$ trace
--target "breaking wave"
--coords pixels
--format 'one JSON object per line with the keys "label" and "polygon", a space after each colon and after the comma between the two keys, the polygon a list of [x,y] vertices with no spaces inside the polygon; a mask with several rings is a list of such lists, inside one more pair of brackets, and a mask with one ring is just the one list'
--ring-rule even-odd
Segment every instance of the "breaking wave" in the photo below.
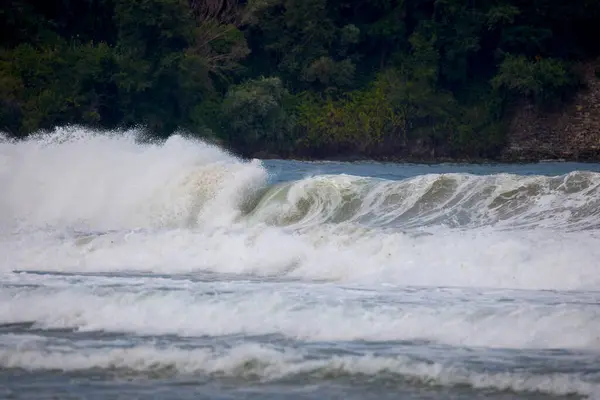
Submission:
{"label": "breaking wave", "polygon": [[600,211],[599,173],[580,171],[558,176],[431,174],[394,180],[345,175],[317,175],[289,181],[278,181],[259,160],[240,160],[214,146],[176,135],[163,142],[141,143],[138,131],[107,133],[72,127],[64,128],[20,142],[0,140],[0,249],[0,270],[92,272],[210,273],[369,284],[382,283],[404,285],[489,287],[527,289],[600,289],[600,277],[595,268],[600,254],[597,235]]}
{"label": "breaking wave", "polygon": [[430,174],[396,181],[345,175],[325,175],[309,177],[296,181],[269,185],[267,171],[258,160],[242,161],[213,146],[176,135],[161,143],[139,143],[139,132],[103,133],[77,128],[64,128],[21,142],[0,141],[0,185],[4,188],[0,203],[0,224],[14,228],[65,227],[89,232],[141,228],[181,228],[231,225],[235,223],[265,224],[299,229],[327,224],[349,223],[357,226],[411,229],[435,226],[458,228],[493,226],[510,229],[538,227],[572,230],[591,229],[600,227],[600,174],[591,172],[575,172],[559,176],[524,176],[504,174],[481,176],[465,174]]}
{"label": "breaking wave", "polygon": [[242,203],[266,182],[267,173],[257,161],[244,163],[214,146],[175,135],[162,143],[139,143],[140,132],[136,131],[101,133],[78,128],[61,128],[41,136],[35,136],[24,142],[0,141],[0,184],[4,190],[0,203],[0,226],[24,229],[45,227],[78,229],[84,231],[97,231],[142,228],[188,227],[200,224],[214,224],[227,225],[237,218]]}
{"label": "breaking wave", "polygon": [[417,228],[437,225],[455,228],[471,228],[493,225],[510,228],[529,227],[554,227],[576,229],[597,228],[600,224],[600,174],[592,172],[573,172],[563,176],[523,176],[504,174],[488,176],[479,176],[467,174],[432,174],[396,181],[341,175],[327,175],[308,178],[295,182],[284,183],[271,188],[265,193],[251,215],[255,219],[278,225],[296,224],[302,226],[308,226],[329,223],[351,222],[369,226],[411,228]]}

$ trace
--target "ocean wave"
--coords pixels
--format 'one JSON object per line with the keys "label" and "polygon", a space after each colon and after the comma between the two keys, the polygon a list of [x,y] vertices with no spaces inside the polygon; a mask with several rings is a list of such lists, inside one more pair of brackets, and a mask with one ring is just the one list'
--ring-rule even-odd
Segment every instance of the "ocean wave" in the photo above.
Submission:
{"label": "ocean wave", "polygon": [[[20,286],[3,286],[0,295],[0,324],[31,324],[39,330],[65,329],[80,332],[100,331],[145,335],[175,335],[185,337],[213,337],[235,335],[267,336],[278,335],[294,340],[339,342],[362,341],[387,342],[420,341],[457,346],[472,346],[493,348],[536,349],[556,348],[600,350],[600,310],[589,302],[595,301],[597,295],[563,298],[557,295],[547,298],[539,296],[533,301],[519,292],[483,292],[479,295],[459,290],[408,290],[397,288],[386,292],[348,289],[299,283],[282,285],[263,283],[258,287],[244,283],[179,283],[171,287],[154,287],[150,284],[116,287],[112,284],[100,285],[97,279],[73,278],[72,283],[52,281],[40,275],[40,279],[22,278]],[[45,287],[36,287],[35,282]]]}
{"label": "ocean wave", "polygon": [[268,186],[268,170],[257,160],[242,161],[214,146],[175,135],[160,143],[139,143],[140,131],[115,132],[96,132],[80,128],[58,128],[54,131],[19,142],[0,141],[0,183],[4,190],[0,203],[0,222],[2,229],[68,228],[83,231],[100,231],[143,228],[226,227],[236,223],[265,224],[300,229],[326,224],[351,224],[409,230],[427,227],[471,228],[493,226],[508,229],[543,227],[571,230],[593,229],[600,227],[600,174],[580,171],[558,176],[524,176],[505,174],[481,176],[466,174],[428,174],[402,180],[390,180],[344,175],[321,175]]}
{"label": "ocean wave", "polygon": [[212,273],[374,284],[469,286],[538,289],[600,289],[600,277],[596,272],[596,261],[600,255],[596,228],[599,214],[598,173],[578,172],[553,177],[508,175],[430,174],[396,181],[346,175],[320,175],[269,185],[269,172],[258,160],[242,161],[214,146],[175,135],[163,142],[140,143],[139,132],[96,132],[80,128],[59,128],[24,141],[0,141],[0,254],[0,272],[20,270],[101,272],[130,271],[173,274],[192,273]]}
{"label": "ocean wave", "polygon": [[430,174],[398,181],[342,175],[323,175],[277,185],[266,192],[250,215],[253,219],[277,225],[304,227],[328,223],[350,222],[373,227],[394,227],[406,229],[439,226],[455,228],[472,228],[484,226],[497,226],[510,229],[535,227],[570,229],[574,230],[600,227],[600,174],[591,172],[573,172],[566,175],[553,177],[539,176],[523,176],[504,174],[481,176],[466,174]]}
{"label": "ocean wave", "polygon": [[91,370],[118,373],[119,377],[129,374],[158,378],[200,376],[235,379],[246,381],[273,382],[295,380],[313,382],[334,381],[341,378],[352,377],[355,381],[363,379],[402,385],[411,384],[446,387],[470,387],[474,389],[528,393],[543,393],[555,395],[577,395],[590,396],[600,394],[600,383],[586,380],[584,375],[579,373],[530,373],[526,371],[488,372],[478,372],[456,365],[414,360],[403,356],[351,355],[332,356],[325,358],[309,358],[298,351],[287,349],[277,349],[256,344],[239,345],[227,350],[201,349],[188,349],[173,347],[138,346],[131,348],[70,350],[64,349],[44,349],[31,343],[22,345],[19,349],[0,349],[0,367],[5,368],[16,368],[31,371],[41,370],[71,372]]}
{"label": "ocean wave", "polygon": [[127,272],[178,275],[215,273],[228,280],[233,276],[377,285],[450,286],[528,289],[573,290],[600,290],[600,276],[597,272],[597,261],[600,257],[597,235],[585,232],[468,230],[459,232],[437,232],[432,235],[415,237],[399,232],[382,232],[378,230],[354,229],[342,230],[334,226],[325,226],[299,233],[265,226],[252,228],[204,229],[125,231],[101,235],[81,242],[80,237],[53,233],[26,233],[0,239],[0,273],[10,273],[15,270],[31,270],[61,272],[104,273]]}
{"label": "ocean wave", "polygon": [[239,216],[241,204],[266,184],[267,172],[257,161],[243,162],[212,145],[175,135],[163,142],[151,143],[139,143],[141,132],[136,130],[119,133],[96,132],[81,128],[58,128],[52,132],[23,141],[0,143],[0,181],[4,194],[0,199],[0,230],[68,229],[91,232],[141,228],[183,228],[193,226],[228,226]]}

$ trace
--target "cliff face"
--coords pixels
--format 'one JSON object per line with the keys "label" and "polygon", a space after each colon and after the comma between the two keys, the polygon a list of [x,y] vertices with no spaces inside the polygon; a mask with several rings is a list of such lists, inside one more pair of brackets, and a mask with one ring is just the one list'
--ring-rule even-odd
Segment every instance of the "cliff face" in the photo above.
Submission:
{"label": "cliff face", "polygon": [[501,157],[506,160],[520,161],[551,159],[558,159],[584,161],[600,161],[600,80],[595,74],[596,64],[591,63],[581,66],[581,72],[584,79],[585,88],[579,91],[569,105],[558,112],[546,113],[538,111],[532,104],[519,104],[513,115],[509,128],[508,143]]}

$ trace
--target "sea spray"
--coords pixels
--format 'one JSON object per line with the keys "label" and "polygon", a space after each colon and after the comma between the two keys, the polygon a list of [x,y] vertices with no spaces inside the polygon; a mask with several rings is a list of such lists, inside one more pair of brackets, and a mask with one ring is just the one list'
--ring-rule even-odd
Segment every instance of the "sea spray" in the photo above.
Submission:
{"label": "sea spray", "polygon": [[[193,226],[203,222],[215,223],[217,218],[223,223],[229,223],[236,217],[241,203],[266,181],[266,171],[256,162],[243,162],[212,145],[175,135],[161,143],[139,143],[140,131],[129,131],[119,134],[108,132],[97,132],[72,127],[60,129],[22,142],[0,142],[0,186],[4,189],[0,202],[0,223],[4,231],[7,227],[32,228],[45,227],[94,231],[143,228],[172,228]],[[212,214],[213,220],[201,219],[206,214]]]}

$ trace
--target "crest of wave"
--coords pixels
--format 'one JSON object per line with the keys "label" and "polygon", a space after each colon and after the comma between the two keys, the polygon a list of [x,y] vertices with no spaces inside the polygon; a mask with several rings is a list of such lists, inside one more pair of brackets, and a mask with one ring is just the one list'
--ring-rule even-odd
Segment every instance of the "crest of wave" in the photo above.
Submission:
{"label": "crest of wave", "polygon": [[542,227],[565,228],[572,230],[596,228],[600,226],[599,200],[600,174],[586,171],[576,171],[566,175],[556,176],[524,176],[505,174],[481,176],[466,174],[429,174],[396,181],[345,175],[323,175],[274,186],[264,195],[250,217],[277,225],[312,226],[330,222],[351,222],[380,227],[416,228],[426,226],[440,226],[467,228],[494,226],[512,229]]}
{"label": "crest of wave", "polygon": [[184,227],[199,224],[229,224],[238,216],[240,203],[266,183],[267,172],[257,161],[243,162],[215,146],[175,134],[164,142],[140,143],[141,130],[101,132],[79,127],[63,127],[50,132],[37,134],[24,141],[11,141],[0,137],[0,186],[4,189],[0,203],[0,229],[59,227],[86,230],[102,230],[159,227]]}

